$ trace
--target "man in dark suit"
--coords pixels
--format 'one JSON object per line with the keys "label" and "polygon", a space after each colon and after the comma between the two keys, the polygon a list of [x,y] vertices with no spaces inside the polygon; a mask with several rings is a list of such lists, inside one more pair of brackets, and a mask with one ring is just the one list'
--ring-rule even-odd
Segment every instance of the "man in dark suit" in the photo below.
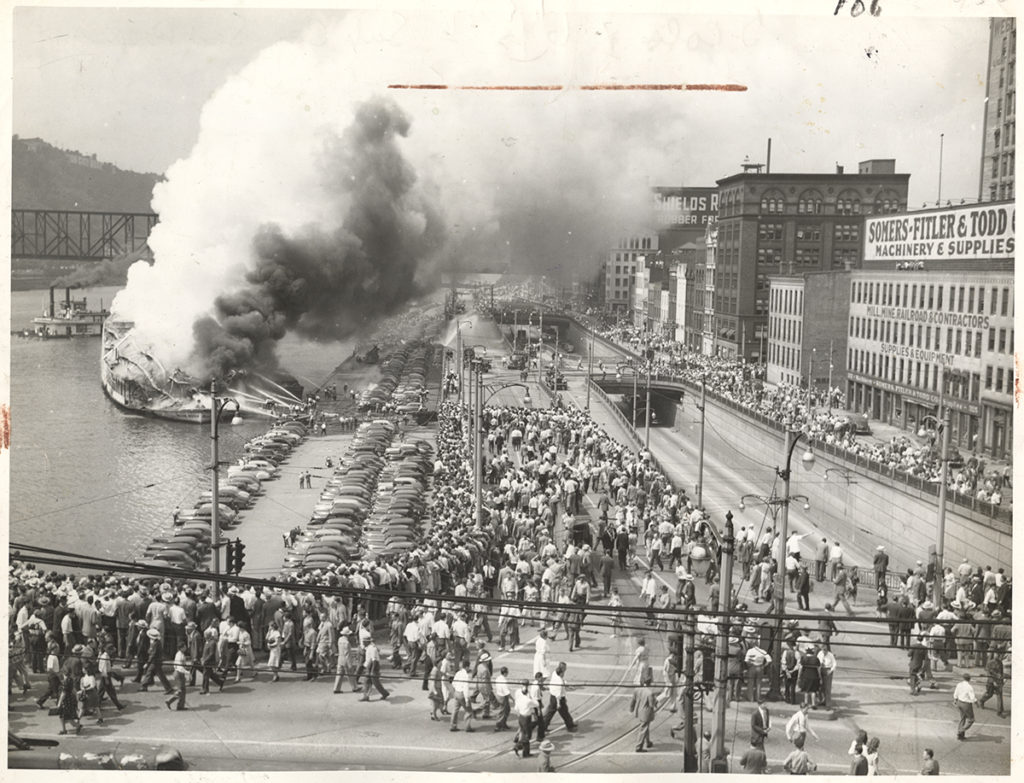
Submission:
{"label": "man in dark suit", "polygon": [[650,737],[650,725],[654,718],[656,707],[656,698],[653,691],[650,687],[653,679],[653,674],[649,666],[643,671],[640,687],[634,690],[630,707],[630,711],[639,721],[636,752],[646,752],[647,748],[653,747]]}
{"label": "man in dark suit", "polygon": [[770,714],[766,706],[765,700],[763,696],[759,696],[757,709],[752,713],[751,720],[751,729],[750,742],[753,747],[764,749],[764,741],[769,731],[771,723]]}

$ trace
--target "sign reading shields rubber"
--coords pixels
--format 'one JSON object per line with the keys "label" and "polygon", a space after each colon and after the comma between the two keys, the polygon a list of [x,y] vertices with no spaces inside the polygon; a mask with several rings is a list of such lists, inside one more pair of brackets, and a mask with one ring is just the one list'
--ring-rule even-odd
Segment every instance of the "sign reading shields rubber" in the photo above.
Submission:
{"label": "sign reading shields rubber", "polygon": [[868,218],[865,222],[865,261],[923,261],[939,259],[968,260],[1010,259],[1014,257],[1015,242],[1015,206],[1011,204],[980,204],[943,210]]}

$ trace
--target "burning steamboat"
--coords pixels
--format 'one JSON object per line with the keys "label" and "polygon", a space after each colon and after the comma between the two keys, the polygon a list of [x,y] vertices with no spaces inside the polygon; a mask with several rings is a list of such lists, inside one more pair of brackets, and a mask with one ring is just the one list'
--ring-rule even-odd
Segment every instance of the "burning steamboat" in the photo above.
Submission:
{"label": "burning steamboat", "polygon": [[[131,321],[108,318],[103,324],[100,373],[103,390],[115,404],[128,411],[164,419],[195,423],[210,423],[213,397],[200,381],[178,369],[168,370],[137,338]],[[279,412],[301,404],[303,389],[293,377],[276,372],[276,379],[256,375],[236,374],[230,381],[224,394],[234,399],[237,406],[224,406],[221,416],[229,419],[239,413],[272,417]]]}

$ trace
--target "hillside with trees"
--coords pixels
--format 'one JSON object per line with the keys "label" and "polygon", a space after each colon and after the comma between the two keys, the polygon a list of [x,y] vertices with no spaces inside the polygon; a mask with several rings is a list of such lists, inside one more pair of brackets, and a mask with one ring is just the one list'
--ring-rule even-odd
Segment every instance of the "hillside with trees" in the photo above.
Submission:
{"label": "hillside with trees", "polygon": [[109,163],[98,161],[95,155],[86,155],[74,150],[62,150],[38,138],[22,139],[15,135],[13,139],[12,170],[12,204],[15,209],[79,210],[105,212],[150,212],[153,186],[161,179],[161,175],[123,170]]}

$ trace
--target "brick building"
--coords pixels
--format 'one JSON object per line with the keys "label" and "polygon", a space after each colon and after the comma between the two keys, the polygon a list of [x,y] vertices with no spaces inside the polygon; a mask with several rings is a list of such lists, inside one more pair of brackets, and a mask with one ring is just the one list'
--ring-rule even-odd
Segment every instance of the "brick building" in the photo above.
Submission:
{"label": "brick building", "polygon": [[909,174],[896,174],[894,160],[872,160],[861,163],[857,173],[845,174],[841,168],[834,174],[744,172],[719,180],[719,209],[713,262],[714,310],[713,339],[715,352],[761,362],[760,350],[768,340],[770,276],[850,269],[860,266],[863,222],[866,216],[895,213],[906,210]]}

